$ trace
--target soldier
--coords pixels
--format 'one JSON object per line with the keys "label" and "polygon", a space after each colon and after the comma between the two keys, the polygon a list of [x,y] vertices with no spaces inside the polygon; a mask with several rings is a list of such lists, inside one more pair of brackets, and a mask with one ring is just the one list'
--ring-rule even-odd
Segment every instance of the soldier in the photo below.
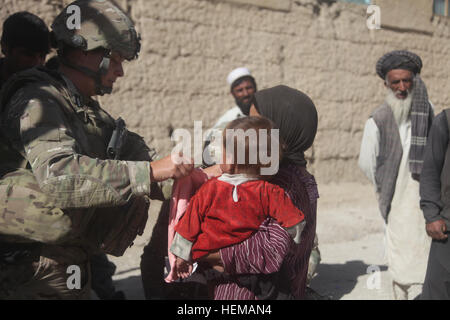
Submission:
{"label": "soldier", "polygon": [[[92,289],[100,300],[125,300],[125,295],[123,291],[116,291],[113,280],[113,276],[116,269],[116,265],[110,261],[105,253],[101,253],[91,256],[90,262],[91,280],[91,285]],[[46,62],[45,67],[49,69],[57,70],[60,64],[56,55]]]}
{"label": "soldier", "polygon": [[[49,39],[49,31],[44,21],[35,15],[25,11],[12,14],[4,21],[1,38],[1,50],[4,56],[0,61],[0,89],[5,82],[14,74],[20,71],[43,64],[50,48]],[[8,259],[13,252],[17,256],[21,253],[8,246],[2,246],[0,243],[0,260]],[[0,135],[0,154],[4,154],[7,152],[1,147],[5,144],[1,142],[2,138]]]}
{"label": "soldier", "polygon": [[43,64],[50,48],[49,43],[49,31],[44,21],[35,15],[25,11],[12,14],[4,21],[1,39],[1,50],[4,56],[0,61],[0,90],[3,83],[13,74],[20,71]]}
{"label": "soldier", "polygon": [[79,0],[68,5],[80,8],[80,25],[72,29],[68,20],[71,16],[66,7],[56,18],[52,26],[52,35],[61,65],[57,71],[37,68],[17,74],[5,83],[0,99],[1,134],[5,137],[8,153],[1,157],[0,203],[2,207],[0,219],[0,242],[9,247],[16,247],[26,253],[19,256],[14,254],[0,262],[0,299],[89,299],[91,278],[89,268],[90,257],[101,252],[121,256],[137,235],[141,235],[147,221],[149,198],[162,198],[156,182],[187,175],[194,167],[187,159],[177,165],[169,156],[154,162],[142,137],[126,130],[123,120],[115,120],[91,97],[110,93],[116,80],[124,75],[121,62],[137,58],[140,47],[140,40],[130,19],[117,7],[108,1]]}

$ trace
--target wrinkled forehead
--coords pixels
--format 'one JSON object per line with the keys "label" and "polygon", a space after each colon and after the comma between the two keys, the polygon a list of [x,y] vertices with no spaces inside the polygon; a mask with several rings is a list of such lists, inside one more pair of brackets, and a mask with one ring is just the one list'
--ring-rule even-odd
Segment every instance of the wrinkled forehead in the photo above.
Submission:
{"label": "wrinkled forehead", "polygon": [[392,69],[386,75],[389,81],[402,80],[411,80],[413,77],[414,79],[414,74],[412,71],[405,69]]}

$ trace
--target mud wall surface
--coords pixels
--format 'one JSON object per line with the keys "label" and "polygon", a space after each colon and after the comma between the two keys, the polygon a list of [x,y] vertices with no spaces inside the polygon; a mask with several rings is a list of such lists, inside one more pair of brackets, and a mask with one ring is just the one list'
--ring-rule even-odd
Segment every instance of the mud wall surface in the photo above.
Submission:
{"label": "mud wall surface", "polygon": [[[447,79],[450,72],[450,30],[447,18],[432,15],[433,0],[371,1],[381,8],[381,29],[370,30],[367,26],[367,5],[323,0],[276,1],[264,0],[120,0],[116,3],[130,14],[142,39],[142,48],[139,60],[124,64],[125,76],[117,82],[112,95],[100,98],[103,107],[116,117],[122,116],[131,130],[138,132],[163,155],[170,153],[176,143],[169,138],[176,128],[194,129],[194,121],[203,121],[203,129],[210,127],[219,116],[234,105],[226,80],[227,74],[236,67],[245,66],[252,71],[260,89],[282,84],[294,87],[308,94],[316,104],[319,116],[319,127],[314,145],[307,153],[310,169],[320,183],[335,182],[368,182],[357,167],[357,161],[364,123],[373,109],[382,103],[386,91],[382,81],[375,73],[376,60],[389,50],[408,49],[420,55],[424,65],[422,75],[437,113],[450,105],[450,92]],[[1,0],[0,21],[16,11],[27,10],[40,16],[49,24],[68,1]]]}

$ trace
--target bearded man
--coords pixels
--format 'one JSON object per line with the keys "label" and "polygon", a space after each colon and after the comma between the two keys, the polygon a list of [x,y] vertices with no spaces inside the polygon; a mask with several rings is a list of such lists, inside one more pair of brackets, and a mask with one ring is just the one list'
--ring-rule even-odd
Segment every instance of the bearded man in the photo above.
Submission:
{"label": "bearded man", "polygon": [[227,82],[230,86],[230,92],[234,99],[236,104],[234,107],[229,110],[219,118],[213,127],[215,129],[222,129],[230,122],[235,119],[249,115],[249,111],[254,99],[254,95],[257,90],[256,82],[250,71],[247,68],[241,67],[233,70],[227,77]]}
{"label": "bearded man", "polygon": [[203,158],[203,165],[208,166],[218,163],[221,159],[221,143],[214,140],[222,135],[222,130],[224,130],[228,123],[238,118],[244,117],[249,115],[249,111],[254,99],[254,95],[257,91],[257,87],[255,79],[251,73],[250,70],[244,67],[233,69],[227,76],[227,82],[230,87],[230,92],[234,99],[236,105],[232,108],[226,111],[216,122],[213,127],[209,130],[204,147]]}
{"label": "bearded man", "polygon": [[430,241],[425,230],[425,221],[419,205],[419,183],[427,137],[434,116],[433,107],[428,98],[427,90],[419,75],[422,68],[422,62],[420,57],[410,51],[392,51],[380,58],[376,66],[377,73],[384,81],[387,91],[384,103],[373,112],[365,125],[358,163],[362,170],[375,186],[380,211],[385,223],[385,238],[387,261],[392,280],[393,295],[395,299],[406,299],[416,298],[421,292],[426,270]]}

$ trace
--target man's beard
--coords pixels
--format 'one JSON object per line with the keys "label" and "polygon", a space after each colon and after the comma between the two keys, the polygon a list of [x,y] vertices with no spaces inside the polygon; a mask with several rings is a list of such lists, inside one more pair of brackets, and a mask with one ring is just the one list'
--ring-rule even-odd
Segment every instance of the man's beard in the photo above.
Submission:
{"label": "man's beard", "polygon": [[395,92],[389,88],[385,99],[386,103],[390,106],[394,116],[394,118],[398,126],[402,123],[406,122],[409,118],[414,90],[409,91],[406,99],[400,99],[395,96]]}
{"label": "man's beard", "polygon": [[254,97],[252,97],[248,103],[246,103],[240,100],[236,99],[235,100],[235,101],[237,105],[240,109],[244,115],[248,116],[250,111],[251,106],[253,103]]}

